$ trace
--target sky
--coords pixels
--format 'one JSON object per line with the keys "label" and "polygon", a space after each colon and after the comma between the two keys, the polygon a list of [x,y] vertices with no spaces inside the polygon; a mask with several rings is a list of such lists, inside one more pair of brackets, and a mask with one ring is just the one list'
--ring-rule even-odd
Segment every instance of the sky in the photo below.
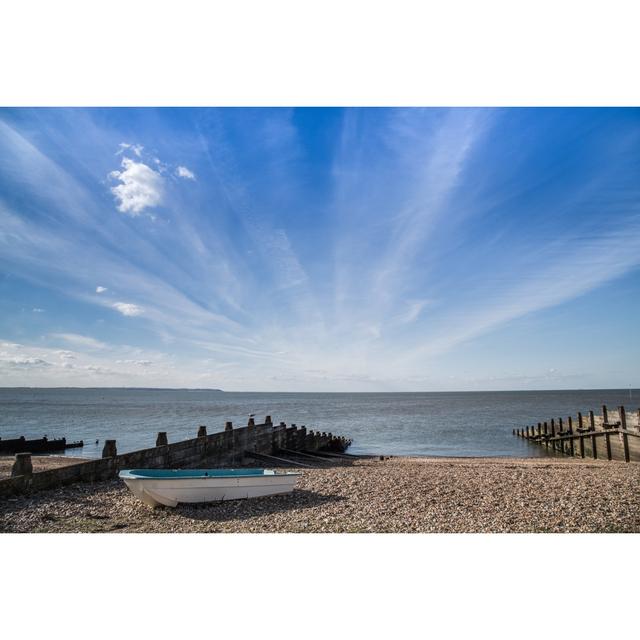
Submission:
{"label": "sky", "polygon": [[612,388],[640,387],[640,268],[640,109],[594,108],[423,108],[90,108],[0,108],[0,386],[161,387],[219,388],[231,391],[408,391]]}

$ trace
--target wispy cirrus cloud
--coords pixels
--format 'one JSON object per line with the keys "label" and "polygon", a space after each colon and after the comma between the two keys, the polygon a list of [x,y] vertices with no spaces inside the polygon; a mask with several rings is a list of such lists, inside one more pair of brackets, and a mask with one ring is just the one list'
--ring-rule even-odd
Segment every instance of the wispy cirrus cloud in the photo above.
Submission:
{"label": "wispy cirrus cloud", "polygon": [[[30,316],[33,350],[9,356],[51,362],[42,376],[90,374],[113,385],[115,377],[193,384],[235,388],[410,388],[438,383],[444,353],[464,360],[462,345],[484,340],[520,318],[545,312],[627,275],[638,267],[637,176],[638,125],[629,114],[626,122],[607,125],[593,144],[588,141],[610,115],[602,114],[592,120],[581,111],[570,123],[551,111],[429,110],[351,110],[316,114],[279,110],[157,112],[148,129],[140,125],[140,143],[117,143],[130,134],[105,130],[103,121],[84,113],[82,139],[70,140],[66,157],[59,137],[48,147],[46,129],[33,138],[18,120],[0,126],[0,263],[4,270],[66,302],[36,296],[20,305],[23,313],[42,299],[47,316]],[[43,339],[59,350],[60,340],[81,354],[65,357],[35,347]],[[157,341],[158,353],[134,353],[117,343],[140,344]],[[180,137],[163,124],[163,119],[180,118]],[[105,192],[104,177],[117,161],[121,166],[111,174],[111,193]],[[52,333],[42,338],[42,322],[52,322]],[[473,370],[466,380],[489,379]],[[149,214],[162,207],[154,221]],[[24,339],[8,331],[7,338]]]}
{"label": "wispy cirrus cloud", "polygon": [[104,349],[109,348],[107,344],[92,337],[73,333],[52,333],[50,337],[59,339],[64,341],[77,347],[83,347],[93,349]]}

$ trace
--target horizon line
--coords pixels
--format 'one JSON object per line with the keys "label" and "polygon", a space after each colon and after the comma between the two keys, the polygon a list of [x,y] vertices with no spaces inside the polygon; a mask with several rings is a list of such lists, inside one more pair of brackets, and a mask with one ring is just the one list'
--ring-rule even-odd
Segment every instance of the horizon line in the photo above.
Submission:
{"label": "horizon line", "polygon": [[553,389],[481,389],[477,390],[401,391],[283,391],[239,390],[227,390],[216,388],[184,387],[140,387],[118,386],[92,386],[88,387],[72,386],[26,386],[0,386],[0,390],[126,390],[173,391],[202,391],[224,393],[250,393],[273,394],[302,394],[306,393],[321,394],[405,394],[438,393],[527,393],[542,392],[601,391],[640,391],[640,387],[623,387],[579,388]]}

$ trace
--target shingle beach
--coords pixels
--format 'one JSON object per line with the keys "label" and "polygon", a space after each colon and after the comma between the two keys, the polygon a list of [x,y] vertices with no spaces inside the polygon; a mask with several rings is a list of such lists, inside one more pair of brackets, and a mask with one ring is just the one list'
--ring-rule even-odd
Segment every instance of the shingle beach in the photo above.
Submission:
{"label": "shingle beach", "polygon": [[347,532],[640,532],[640,465],[611,462],[499,458],[390,458],[383,460],[363,460],[322,469],[304,469],[293,494],[154,510],[137,501],[120,480],[94,484],[78,484],[61,489],[5,499],[0,502],[0,531],[7,532]]}

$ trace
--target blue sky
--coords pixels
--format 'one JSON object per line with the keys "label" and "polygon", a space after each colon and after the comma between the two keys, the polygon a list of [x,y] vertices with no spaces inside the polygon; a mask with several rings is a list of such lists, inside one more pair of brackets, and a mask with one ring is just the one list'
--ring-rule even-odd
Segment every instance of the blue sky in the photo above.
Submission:
{"label": "blue sky", "polygon": [[80,109],[0,109],[0,385],[214,387],[230,390],[361,391],[639,387],[640,249],[640,109],[600,109],[372,109]]}

